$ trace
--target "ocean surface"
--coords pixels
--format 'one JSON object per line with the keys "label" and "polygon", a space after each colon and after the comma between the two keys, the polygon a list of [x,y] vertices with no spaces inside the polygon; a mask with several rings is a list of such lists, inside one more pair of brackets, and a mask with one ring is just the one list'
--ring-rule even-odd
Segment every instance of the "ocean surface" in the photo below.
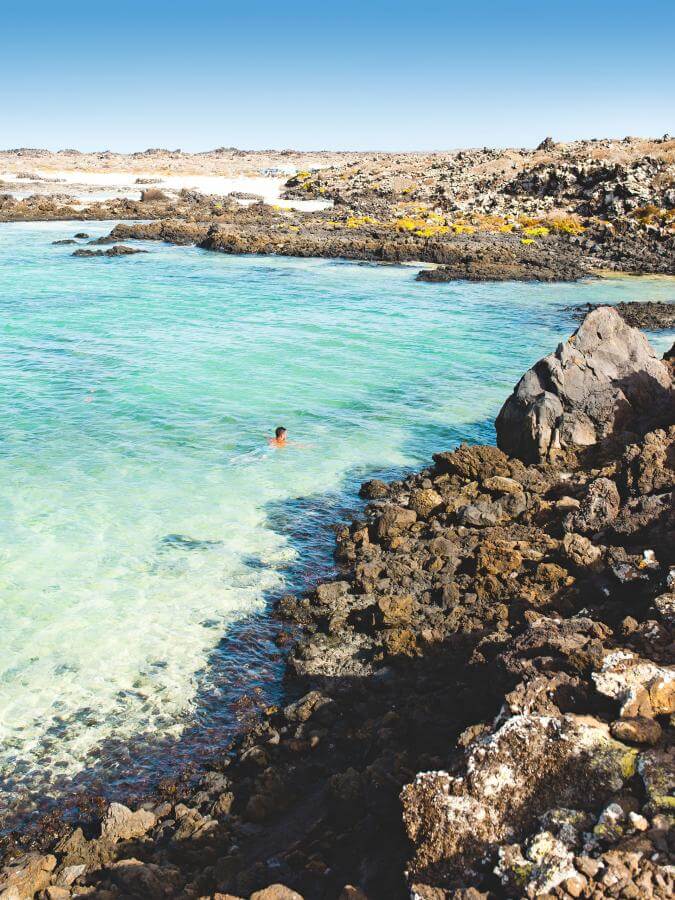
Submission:
{"label": "ocean surface", "polygon": [[[0,224],[0,805],[10,821],[24,818],[79,789],[111,794],[144,789],[225,741],[255,702],[271,702],[278,693],[282,658],[275,641],[278,628],[265,613],[274,598],[331,572],[332,524],[356,508],[358,484],[372,475],[393,475],[429,461],[431,453],[460,443],[492,441],[494,415],[523,371],[576,327],[565,307],[581,302],[674,298],[670,280],[625,278],[572,285],[416,284],[414,267],[260,257],[230,257],[198,250],[148,244],[149,254],[115,259],[73,259],[73,247],[50,243],[85,229],[93,238],[110,230],[105,223]],[[282,423],[295,445],[274,451],[265,438]],[[660,334],[653,343],[662,351],[674,335]]]}

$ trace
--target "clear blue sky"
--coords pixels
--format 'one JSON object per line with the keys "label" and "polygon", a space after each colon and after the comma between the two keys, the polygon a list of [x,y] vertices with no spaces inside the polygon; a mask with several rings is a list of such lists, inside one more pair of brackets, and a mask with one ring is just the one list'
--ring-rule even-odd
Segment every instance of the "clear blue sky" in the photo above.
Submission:
{"label": "clear blue sky", "polygon": [[312,2],[201,0],[87,0],[4,0],[0,5],[0,146],[132,150],[154,146],[195,150],[234,145],[243,148],[434,149],[484,145],[532,146],[549,133],[558,139],[599,136],[654,135],[675,131],[675,0],[407,0],[316,0]]}

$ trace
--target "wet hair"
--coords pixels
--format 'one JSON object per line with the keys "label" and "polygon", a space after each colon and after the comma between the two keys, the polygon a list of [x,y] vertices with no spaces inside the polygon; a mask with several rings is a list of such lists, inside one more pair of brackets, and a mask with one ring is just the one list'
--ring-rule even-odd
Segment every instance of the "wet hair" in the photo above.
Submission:
{"label": "wet hair", "polygon": [[275,437],[278,439],[284,435],[287,431],[286,427],[280,426],[275,429]]}

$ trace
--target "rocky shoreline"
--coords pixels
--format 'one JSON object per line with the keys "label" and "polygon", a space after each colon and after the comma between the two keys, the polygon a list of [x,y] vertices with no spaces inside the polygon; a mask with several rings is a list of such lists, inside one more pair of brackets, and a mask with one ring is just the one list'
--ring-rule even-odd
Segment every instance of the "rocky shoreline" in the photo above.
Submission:
{"label": "rocky shoreline", "polygon": [[675,422],[672,350],[660,361],[643,337],[611,308],[590,311],[576,334],[525,374],[497,418],[498,447],[474,446],[436,454],[433,466],[391,484],[372,480],[361,487],[368,504],[361,518],[338,531],[336,552],[342,575],[302,596],[283,597],[277,610],[295,639],[289,651],[286,706],[259,710],[250,730],[205,773],[198,785],[164,784],[160,795],[134,811],[114,803],[76,827],[47,822],[41,836],[6,842],[0,897],[190,898],[272,900],[374,900],[410,896],[423,900],[475,900],[500,897],[671,897],[672,889],[675,678],[672,628],[675,621]]}
{"label": "rocky shoreline", "polygon": [[[630,326],[651,330],[663,330],[675,328],[675,300],[669,302],[649,301],[635,301],[618,303],[613,307]],[[591,304],[584,304],[580,306],[571,308],[575,318],[582,320],[587,314],[599,306]]]}
{"label": "rocky shoreline", "polygon": [[[139,199],[114,198],[80,203],[57,184],[52,194],[38,193],[21,199],[0,192],[0,222],[60,220],[137,220],[137,225],[116,227],[115,237],[153,239],[199,246],[215,252],[277,254],[391,262],[416,261],[438,264],[439,269],[421,271],[420,281],[471,280],[575,280],[606,270],[639,274],[675,274],[675,140],[667,136],[656,140],[582,141],[558,144],[548,139],[535,149],[471,150],[431,154],[361,154],[310,156],[313,166],[288,178],[282,199],[298,203],[309,200],[332,204],[332,208],[303,213],[257,201],[243,206],[234,196],[210,196],[191,190],[139,189]],[[203,154],[199,158],[200,172],[223,164],[218,155]],[[164,154],[166,167],[189,165],[186,155]],[[252,165],[258,157],[241,153],[238,168]],[[156,170],[161,165],[161,154],[152,150],[148,156]],[[138,165],[137,154],[128,163]]]}

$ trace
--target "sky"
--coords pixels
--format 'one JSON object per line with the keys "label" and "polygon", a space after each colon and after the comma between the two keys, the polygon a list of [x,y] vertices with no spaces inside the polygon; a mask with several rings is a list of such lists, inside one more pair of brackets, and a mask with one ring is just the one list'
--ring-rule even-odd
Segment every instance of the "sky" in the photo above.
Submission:
{"label": "sky", "polygon": [[431,150],[473,146],[533,146],[549,134],[557,140],[626,135],[658,136],[675,132],[675,0],[440,0],[317,0],[310,2],[251,0],[117,0],[113,3],[42,0],[1,0],[0,5],[0,148],[33,147],[128,151],[157,147],[195,151],[230,145],[243,148]]}

